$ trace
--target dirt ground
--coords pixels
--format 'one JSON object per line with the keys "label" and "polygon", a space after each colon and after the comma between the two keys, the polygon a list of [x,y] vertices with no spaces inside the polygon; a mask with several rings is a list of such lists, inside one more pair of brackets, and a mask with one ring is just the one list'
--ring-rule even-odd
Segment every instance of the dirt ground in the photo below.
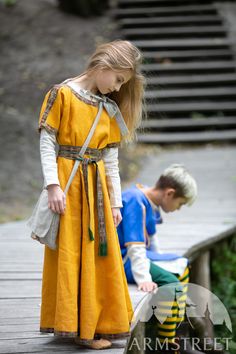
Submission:
{"label": "dirt ground", "polygon": [[[97,44],[116,38],[116,29],[110,17],[106,13],[104,16],[85,19],[59,11],[56,0],[16,0],[14,6],[7,7],[0,1],[0,45],[1,49],[0,64],[0,158],[0,222],[5,222],[11,220],[17,220],[28,217],[42,187],[43,182],[40,164],[39,149],[39,136],[37,132],[37,124],[40,107],[44,96],[47,91],[53,84],[58,83],[69,77],[75,76],[83,71],[87,59]],[[121,166],[122,177],[125,181],[138,170],[138,156],[144,155],[133,146],[129,146],[128,153],[120,152],[123,156]],[[135,154],[135,162],[132,161]]]}

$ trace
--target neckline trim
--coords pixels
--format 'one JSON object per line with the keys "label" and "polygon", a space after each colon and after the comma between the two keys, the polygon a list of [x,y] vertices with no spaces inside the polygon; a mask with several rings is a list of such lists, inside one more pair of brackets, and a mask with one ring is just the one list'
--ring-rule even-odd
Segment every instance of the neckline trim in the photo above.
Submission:
{"label": "neckline trim", "polygon": [[102,100],[106,101],[106,96],[105,96],[101,94],[95,94],[90,91],[79,87],[75,87],[75,86],[71,80],[72,79],[68,79],[64,81],[63,84],[65,84],[76,94],[80,97],[84,98],[85,99],[93,104],[97,104],[96,105]]}

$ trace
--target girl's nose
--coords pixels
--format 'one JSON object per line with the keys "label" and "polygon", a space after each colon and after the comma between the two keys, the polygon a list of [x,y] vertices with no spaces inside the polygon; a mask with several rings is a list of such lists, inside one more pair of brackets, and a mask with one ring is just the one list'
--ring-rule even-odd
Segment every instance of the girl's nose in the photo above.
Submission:
{"label": "girl's nose", "polygon": [[121,85],[116,85],[115,90],[115,91],[119,92]]}

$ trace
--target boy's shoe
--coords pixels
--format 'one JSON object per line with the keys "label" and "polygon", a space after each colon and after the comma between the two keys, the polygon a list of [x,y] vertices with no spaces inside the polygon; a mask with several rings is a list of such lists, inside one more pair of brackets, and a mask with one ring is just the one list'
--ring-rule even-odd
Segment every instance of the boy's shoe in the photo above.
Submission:
{"label": "boy's shoe", "polygon": [[101,338],[99,339],[85,340],[81,339],[78,337],[75,338],[75,343],[79,345],[87,348],[96,350],[107,349],[111,347],[112,345],[112,343],[106,339]]}

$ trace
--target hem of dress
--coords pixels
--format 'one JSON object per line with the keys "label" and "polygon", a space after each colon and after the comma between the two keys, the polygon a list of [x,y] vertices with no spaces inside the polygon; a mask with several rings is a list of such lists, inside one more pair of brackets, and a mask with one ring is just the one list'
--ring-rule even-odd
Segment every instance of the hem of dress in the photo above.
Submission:
{"label": "hem of dress", "polygon": [[[53,333],[55,337],[56,336],[68,338],[72,338],[79,337],[79,333],[77,332],[59,331],[53,329],[55,328],[48,328],[40,327],[40,332],[43,333]],[[130,337],[131,333],[132,332],[125,332],[121,333],[113,334],[95,333],[94,338],[95,339],[103,338],[106,339],[119,339],[126,338]],[[81,340],[86,341],[90,341],[93,339],[89,339],[81,338]]]}

